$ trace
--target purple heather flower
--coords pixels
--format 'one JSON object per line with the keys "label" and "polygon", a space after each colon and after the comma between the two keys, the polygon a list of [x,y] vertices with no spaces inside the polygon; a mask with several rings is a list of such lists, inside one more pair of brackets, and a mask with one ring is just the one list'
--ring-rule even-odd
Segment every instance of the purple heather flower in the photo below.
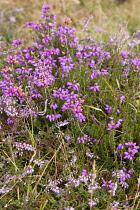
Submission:
{"label": "purple heather flower", "polygon": [[17,60],[17,56],[9,56],[11,55],[7,56],[7,57],[6,61],[10,64],[14,64],[18,62]]}
{"label": "purple heather flower", "polygon": [[49,5],[47,4],[45,5],[43,5],[42,8],[42,12],[45,13],[49,10],[53,8]]}
{"label": "purple heather flower", "polygon": [[77,113],[73,115],[81,122],[81,123],[85,121],[86,121],[86,117],[81,113]]}
{"label": "purple heather flower", "polygon": [[117,182],[115,182],[114,185],[112,185],[111,189],[107,192],[111,193],[114,197],[118,186]]}
{"label": "purple heather flower", "polygon": [[49,41],[53,39],[51,37],[47,35],[48,36],[46,36],[42,39],[42,43],[44,43],[48,45],[51,43]]}
{"label": "purple heather flower", "polygon": [[128,73],[130,69],[129,68],[125,68],[124,71],[123,75],[124,77],[128,77]]}
{"label": "purple heather flower", "polygon": [[90,207],[92,207],[96,205],[97,205],[98,201],[99,202],[98,198],[94,198],[94,199],[89,201],[88,203]]}
{"label": "purple heather flower", "polygon": [[123,144],[119,143],[121,144],[118,144],[118,145],[114,153],[114,154],[118,154],[118,150],[123,150],[124,148]]}
{"label": "purple heather flower", "polygon": [[83,170],[82,173],[83,176],[88,176],[88,174],[87,170]]}
{"label": "purple heather flower", "polygon": [[13,146],[14,146],[19,150],[25,150],[30,151],[34,151],[35,149],[36,148],[32,147],[32,145],[24,143],[14,142],[13,141]]}
{"label": "purple heather flower", "polygon": [[89,67],[94,68],[95,64],[95,61],[94,60],[90,60],[89,65],[88,63]]}
{"label": "purple heather flower", "polygon": [[58,109],[58,105],[56,104],[50,104],[50,108],[56,109],[57,107]]}
{"label": "purple heather flower", "polygon": [[49,118],[50,122],[55,121],[57,119],[62,117],[62,115],[60,114],[55,114],[57,115],[51,114],[53,115],[47,115],[46,118]]}
{"label": "purple heather flower", "polygon": [[124,166],[123,169],[123,173],[124,173],[122,177],[120,177],[120,178],[121,181],[125,181],[125,179],[130,178],[132,173],[133,173],[133,169],[129,169],[127,172],[127,170]]}
{"label": "purple heather flower", "polygon": [[140,147],[135,145],[137,144],[132,142],[128,142],[124,144],[128,147],[134,147],[138,148]]}
{"label": "purple heather flower", "polygon": [[83,143],[84,145],[84,141],[87,140],[88,140],[88,135],[85,135],[84,133],[83,137],[78,137],[77,139],[78,143]]}
{"label": "purple heather flower", "polygon": [[31,27],[34,22],[26,22],[26,26],[27,28]]}
{"label": "purple heather flower", "polygon": [[134,156],[132,152],[124,152],[124,156],[125,154],[124,159],[134,160],[133,159],[133,155]]}
{"label": "purple heather flower", "polygon": [[11,118],[7,118],[7,124],[13,124],[14,123],[12,119]]}
{"label": "purple heather flower", "polygon": [[129,47],[134,47],[135,45],[139,45],[140,43],[140,39],[132,39],[128,44]]}
{"label": "purple heather flower", "polygon": [[118,114],[121,113],[119,109],[116,110],[116,111]]}
{"label": "purple heather flower", "polygon": [[112,187],[112,185],[113,187],[115,183],[112,182],[112,180],[108,181],[103,180],[103,184],[102,185],[103,187],[107,187],[111,189]]}
{"label": "purple heather flower", "polygon": [[108,114],[111,112],[112,107],[108,106],[110,105],[105,105],[105,109]]}
{"label": "purple heather flower", "polygon": [[128,182],[124,182],[127,180],[125,179],[131,178],[131,174],[134,172],[133,169],[129,169],[127,172],[127,170],[124,166],[122,169],[123,170],[117,170],[112,173],[113,178],[114,177],[117,177],[118,178],[120,183],[122,186],[122,187],[127,188],[130,186],[126,183]]}
{"label": "purple heather flower", "polygon": [[99,27],[97,27],[96,26],[95,31],[100,32],[106,32],[104,33],[108,32],[104,29]]}
{"label": "purple heather flower", "polygon": [[37,159],[33,161],[33,162],[39,166],[41,168],[45,161],[39,160],[41,159]]}
{"label": "purple heather flower", "polygon": [[92,69],[91,72],[90,78],[93,79],[99,76],[101,73],[99,70],[96,70]]}
{"label": "purple heather flower", "polygon": [[108,209],[114,210],[118,210],[119,209],[115,207],[118,207],[119,203],[119,202],[114,201],[111,203],[110,204]]}
{"label": "purple heather flower", "polygon": [[112,182],[112,180],[108,181],[108,182],[104,180],[103,181],[102,187],[106,187],[110,189],[109,190],[108,192],[112,194],[114,197],[117,187],[117,182],[115,183]]}
{"label": "purple heather flower", "polygon": [[23,40],[21,39],[17,39],[19,40],[15,40],[12,42],[12,46],[17,47],[17,46],[22,44]]}
{"label": "purple heather flower", "polygon": [[71,207],[67,206],[69,207],[64,207],[64,210],[76,210],[72,207]]}
{"label": "purple heather flower", "polygon": [[125,51],[122,51],[121,54],[118,55],[125,59],[126,58],[128,57],[129,53]]}
{"label": "purple heather flower", "polygon": [[84,32],[87,28],[87,26],[90,21],[93,17],[92,13],[91,15],[86,18],[84,22],[84,26],[83,30]]}
{"label": "purple heather flower", "polygon": [[0,187],[0,193],[4,193],[2,194],[7,193],[12,190],[12,186],[11,188],[9,188],[4,185],[1,189]]}
{"label": "purple heather flower", "polygon": [[102,142],[103,141],[99,139],[98,142],[98,144],[101,144]]}
{"label": "purple heather flower", "polygon": [[139,67],[140,65],[140,58],[135,59],[131,60],[131,64],[137,67]]}
{"label": "purple heather flower", "polygon": [[140,147],[135,145],[137,144],[132,142],[128,142],[123,145],[123,144],[120,143],[117,147],[114,153],[114,154],[118,154],[118,150],[124,150],[124,145],[127,147],[127,151],[124,152],[120,154],[120,156],[124,155],[124,159],[134,160],[133,159],[134,155],[139,152],[138,151],[138,150]]}
{"label": "purple heather flower", "polygon": [[100,71],[102,75],[107,75],[108,73],[109,72],[105,69],[101,69]]}
{"label": "purple heather flower", "polygon": [[100,89],[100,87],[97,82],[96,84],[95,82],[94,86],[89,87],[88,89],[90,90],[94,90],[94,92],[101,90]]}
{"label": "purple heather flower", "polygon": [[33,167],[30,165],[28,165],[25,170],[23,174],[25,177],[25,175],[33,173],[34,171]]}
{"label": "purple heather flower", "polygon": [[97,142],[98,144],[102,143],[102,140],[98,139],[100,140],[95,139],[91,141],[94,143]]}
{"label": "purple heather flower", "polygon": [[138,150],[140,147],[135,145],[137,144],[132,142],[128,142],[126,143],[125,144],[128,149],[128,151],[126,152],[124,152],[124,156],[125,154],[124,159],[134,160],[133,159],[134,155],[139,152],[138,151]]}
{"label": "purple heather flower", "polygon": [[75,90],[79,91],[80,84],[78,82],[77,84],[75,80],[71,83],[72,82],[67,82],[68,88],[69,90],[71,88]]}
{"label": "purple heather flower", "polygon": [[121,104],[122,102],[125,98],[125,96],[121,95],[120,94],[120,98]]}
{"label": "purple heather flower", "polygon": [[15,23],[16,22],[16,18],[14,16],[10,16],[9,19],[11,22]]}
{"label": "purple heather flower", "polygon": [[114,118],[112,117],[110,117],[110,121],[111,120],[109,124],[108,125],[108,129],[106,130],[110,130],[118,128],[121,124],[121,123],[123,120],[122,119],[118,119],[117,123],[115,125]]}

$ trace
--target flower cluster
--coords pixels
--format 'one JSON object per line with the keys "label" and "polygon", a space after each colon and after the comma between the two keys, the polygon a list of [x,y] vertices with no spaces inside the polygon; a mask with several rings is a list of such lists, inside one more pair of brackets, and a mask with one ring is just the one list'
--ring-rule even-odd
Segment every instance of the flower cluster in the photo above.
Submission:
{"label": "flower cluster", "polygon": [[108,129],[106,130],[110,130],[115,129],[121,126],[121,122],[124,121],[122,119],[118,119],[116,124],[115,125],[114,118],[112,117],[110,117],[110,123],[108,125]]}
{"label": "flower cluster", "polygon": [[[58,98],[62,100],[65,100],[65,103],[63,104],[61,109],[62,111],[71,110],[75,117],[81,122],[86,120],[86,117],[82,114],[82,110],[83,110],[81,105],[84,103],[84,95],[82,99],[81,96],[82,98],[82,94],[76,94],[72,91],[73,92],[68,91],[70,90],[63,87],[65,86],[61,87],[57,90],[53,90],[53,96],[54,98]],[[71,82],[70,85],[72,84]],[[69,86],[69,83],[68,84]]]}
{"label": "flower cluster", "polygon": [[14,40],[12,43],[12,46],[17,47],[17,46],[22,44],[23,40],[19,39],[18,40]]}
{"label": "flower cluster", "polygon": [[116,181],[115,183],[113,182],[111,181],[113,180],[107,181],[103,180],[103,182],[102,187],[106,187],[110,189],[109,190],[108,192],[112,194],[114,196],[115,196],[115,192],[116,192],[118,186]]}
{"label": "flower cluster", "polygon": [[24,143],[14,142],[13,141],[13,145],[19,150],[21,150],[34,151],[36,149],[32,147],[32,145]]}
{"label": "flower cluster", "polygon": [[124,159],[127,159],[132,160],[135,154],[138,153],[138,150],[140,147],[135,145],[137,144],[132,142],[128,142],[126,143],[125,144],[126,148],[127,146],[128,151],[126,152],[124,152],[124,156],[125,154]]}
{"label": "flower cluster", "polygon": [[108,114],[111,112],[112,107],[108,105],[105,105],[105,109]]}
{"label": "flower cluster", "polygon": [[[135,156],[136,153],[138,153],[138,150],[140,147],[135,145],[137,144],[132,142],[128,142],[123,144],[121,143],[119,144],[116,149],[114,153],[115,154],[119,154],[122,158],[122,155],[124,159],[127,159],[132,161],[134,156]],[[127,149],[127,152],[126,150],[124,149]],[[125,153],[124,151],[125,150]]]}
{"label": "flower cluster", "polygon": [[84,134],[83,137],[78,137],[77,139],[78,143],[83,143],[84,145],[84,141],[87,141],[89,137],[87,136],[89,135]]}
{"label": "flower cluster", "polygon": [[[62,111],[63,112],[70,109],[73,114],[81,123],[86,121],[86,118],[83,113],[83,106],[86,96],[79,92],[81,84],[74,79],[69,80],[70,72],[75,71],[79,68],[79,64],[84,65],[90,74],[90,81],[100,75],[104,76],[108,74],[108,70],[102,68],[98,71],[95,67],[102,63],[104,59],[110,59],[111,57],[109,52],[105,52],[95,43],[88,45],[81,45],[79,40],[75,35],[75,29],[64,25],[60,25],[55,22],[56,17],[55,14],[51,13],[51,6],[47,4],[42,7],[42,14],[41,16],[45,22],[40,23],[30,22],[26,22],[26,27],[31,27],[37,34],[38,38],[34,40],[34,46],[30,46],[15,51],[12,55],[8,55],[6,59],[6,66],[0,72],[3,79],[0,83],[0,87],[2,88],[2,96],[17,101],[17,103],[12,106],[14,116],[22,118],[27,118],[30,116],[36,117],[40,115],[36,107],[40,105],[41,100],[46,100],[46,93],[44,96],[44,91],[46,88],[50,90],[54,89],[52,95],[49,96],[48,102],[51,103],[50,108],[62,110],[61,113],[47,113],[46,118],[47,119],[52,122],[61,117],[63,117]],[[92,90],[95,92],[100,91],[100,86],[97,82],[93,85],[87,86],[87,89]],[[58,77],[65,79],[65,85],[56,90],[56,86],[58,86]],[[12,46],[17,47],[24,41],[19,39],[12,42]],[[15,122],[15,120],[8,118],[7,120],[7,124],[11,124]],[[11,109],[10,104],[3,110],[7,115],[8,113],[6,109]],[[56,99],[65,101],[61,107],[59,102]],[[50,102],[52,96],[55,100]],[[1,108],[3,104],[0,104],[0,110]],[[38,99],[38,105],[36,99]],[[8,63],[11,67],[7,65]]]}
{"label": "flower cluster", "polygon": [[119,179],[119,183],[123,186],[121,187],[128,188],[129,187],[128,182],[127,184],[126,179],[130,178],[132,173],[133,173],[133,169],[129,169],[127,172],[127,170],[124,166],[122,170],[117,170],[112,173],[113,178],[114,177],[117,177]]}

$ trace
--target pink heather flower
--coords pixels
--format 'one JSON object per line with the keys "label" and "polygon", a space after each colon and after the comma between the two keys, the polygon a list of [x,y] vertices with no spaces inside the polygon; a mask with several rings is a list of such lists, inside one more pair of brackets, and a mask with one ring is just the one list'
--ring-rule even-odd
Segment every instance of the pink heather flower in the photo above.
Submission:
{"label": "pink heather flower", "polygon": [[121,123],[123,120],[122,119],[118,119],[117,123],[115,125],[114,118],[112,117],[110,117],[110,121],[111,120],[109,124],[108,125],[108,129],[106,130],[110,130],[118,128],[121,124]]}
{"label": "pink heather flower", "polygon": [[119,202],[114,201],[111,203],[110,204],[108,209],[114,210],[118,210],[118,208],[117,208],[119,204]]}
{"label": "pink heather flower", "polygon": [[114,154],[118,154],[118,150],[124,150],[124,145],[127,147],[127,151],[124,152],[119,155],[122,156],[124,155],[124,159],[134,160],[133,159],[134,155],[139,152],[138,151],[138,150],[140,147],[135,145],[137,144],[132,142],[128,142],[123,145],[123,144],[120,143],[117,147],[114,153]]}
{"label": "pink heather flower", "polygon": [[77,139],[78,143],[83,143],[84,145],[84,141],[87,140],[88,140],[88,135],[84,134],[83,137],[78,137]]}
{"label": "pink heather flower", "polygon": [[118,145],[114,153],[114,154],[118,154],[118,150],[123,150],[124,148],[123,144],[119,143],[121,144],[118,144]]}
{"label": "pink heather flower", "polygon": [[7,118],[7,124],[13,124],[14,123],[12,119],[11,118]]}
{"label": "pink heather flower", "polygon": [[106,32],[104,33],[108,32],[104,29],[99,27],[97,27],[96,26],[95,31],[100,32]]}
{"label": "pink heather flower", "polygon": [[55,114],[57,115],[51,114],[53,115],[47,115],[46,118],[48,118],[50,122],[55,121],[57,119],[62,117],[62,115],[60,114]]}
{"label": "pink heather flower", "polygon": [[19,40],[13,40],[12,45],[12,46],[17,47],[17,46],[22,44],[23,40],[21,39],[17,39]]}
{"label": "pink heather flower", "polygon": [[92,207],[96,205],[97,205],[98,201],[99,202],[98,198],[94,198],[94,199],[89,201],[88,203],[90,207]]}
{"label": "pink heather flower", "polygon": [[58,107],[58,105],[56,104],[50,104],[50,108],[57,109]]}
{"label": "pink heather flower", "polygon": [[87,170],[83,170],[82,173],[83,176],[88,176],[88,174]]}
{"label": "pink heather flower", "polygon": [[121,95],[120,96],[120,100],[121,104],[122,102],[125,98],[125,96]]}
{"label": "pink heather flower", "polygon": [[139,152],[138,151],[138,150],[140,147],[135,145],[137,144],[132,142],[128,142],[126,143],[125,144],[128,149],[128,151],[126,152],[124,152],[124,156],[125,154],[124,159],[134,160],[133,159],[134,155]]}
{"label": "pink heather flower", "polygon": [[95,83],[95,85],[88,88],[90,90],[94,90],[94,92],[101,90],[100,89],[100,85],[99,87],[98,83]]}
{"label": "pink heather flower", "polygon": [[39,159],[35,159],[37,160],[32,161],[40,167],[42,167],[42,166],[44,163],[45,162]]}
{"label": "pink heather flower", "polygon": [[48,45],[51,43],[49,41],[53,39],[51,37],[47,35],[48,36],[46,36],[42,39],[42,43],[44,43]]}
{"label": "pink heather flower", "polygon": [[23,174],[25,177],[25,175],[33,173],[34,171],[33,167],[30,165],[28,166],[27,166]]}
{"label": "pink heather flower", "polygon": [[90,78],[93,79],[97,77],[101,74],[100,70],[96,70],[92,69],[91,72]]}
{"label": "pink heather flower", "polygon": [[132,160],[133,158],[133,154],[132,154],[128,152],[124,152],[125,156],[124,159],[127,159]]}
{"label": "pink heather flower", "polygon": [[14,16],[10,16],[9,19],[11,22],[15,23],[16,22],[16,18]]}
{"label": "pink heather flower", "polygon": [[64,207],[64,210],[76,210],[72,207],[71,207],[67,206],[69,207]]}
{"label": "pink heather flower", "polygon": [[10,64],[14,64],[18,62],[17,59],[17,58],[18,57],[14,56],[9,55],[8,57],[7,55],[6,61]]}
{"label": "pink heather flower", "polygon": [[80,84],[78,83],[74,80],[71,84],[71,82],[67,82],[68,88],[68,89],[73,88],[71,89],[75,90],[79,91]]}
{"label": "pink heather flower", "polygon": [[126,58],[128,57],[129,53],[125,51],[122,51],[121,54],[118,55],[125,59]]}
{"label": "pink heather flower", "polygon": [[109,72],[105,69],[101,69],[100,71],[102,75],[107,75],[108,73]]}
{"label": "pink heather flower", "polygon": [[104,180],[103,179],[103,183],[102,186],[105,187],[110,188],[111,190],[112,186],[113,186],[116,184],[111,181],[113,180],[108,181],[108,182]]}
{"label": "pink heather flower", "polygon": [[19,150],[25,150],[30,151],[34,151],[35,149],[36,148],[32,147],[32,145],[24,143],[14,142],[13,141],[13,146],[14,146]]}
{"label": "pink heather flower", "polygon": [[52,9],[53,8],[49,5],[47,4],[43,6],[42,7],[42,12],[44,13],[48,12],[46,11]]}
{"label": "pink heather flower", "polygon": [[112,107],[108,106],[110,105],[105,105],[105,109],[108,114],[111,112]]}
{"label": "pink heather flower", "polygon": [[12,186],[11,188],[9,188],[5,186],[4,185],[1,189],[0,187],[0,193],[4,193],[2,194],[7,193],[12,190]]}
{"label": "pink heather flower", "polygon": [[124,166],[121,170],[117,170],[112,173],[112,177],[116,177],[119,181],[122,186],[122,187],[126,188],[130,187],[129,186],[126,181],[126,179],[131,178],[131,174],[135,171],[133,169],[129,169],[127,172],[127,170]]}

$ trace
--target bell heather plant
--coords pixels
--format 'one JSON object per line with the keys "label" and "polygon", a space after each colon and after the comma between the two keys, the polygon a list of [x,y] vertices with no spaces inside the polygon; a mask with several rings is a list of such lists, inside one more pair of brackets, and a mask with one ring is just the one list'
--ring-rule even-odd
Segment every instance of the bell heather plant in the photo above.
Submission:
{"label": "bell heather plant", "polygon": [[75,28],[68,26],[72,21],[64,21],[64,24],[58,24],[56,15],[51,12],[51,6],[47,4],[42,7],[41,23],[27,22],[26,27],[32,29],[32,46],[24,46],[24,40],[19,39],[12,42],[13,51],[1,56],[0,109],[1,160],[1,167],[2,171],[0,192],[2,200],[1,204],[3,208],[38,209],[116,209],[120,208],[139,209],[139,169],[140,165],[139,158],[139,127],[140,123],[139,112],[139,76],[140,60],[138,56],[139,48],[132,44],[132,38],[126,34],[117,34],[106,43],[99,43],[87,35],[84,25],[84,43],[75,34]]}

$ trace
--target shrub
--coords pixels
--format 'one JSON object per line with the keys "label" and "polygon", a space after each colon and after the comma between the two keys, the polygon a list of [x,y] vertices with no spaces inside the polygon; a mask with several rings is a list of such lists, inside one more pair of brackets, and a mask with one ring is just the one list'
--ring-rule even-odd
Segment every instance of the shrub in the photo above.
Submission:
{"label": "shrub", "polygon": [[27,22],[25,26],[31,28],[33,40],[33,45],[24,47],[24,41],[20,39],[12,41],[13,51],[6,55],[2,54],[2,63],[0,87],[1,87],[0,104],[2,151],[1,159],[2,165],[2,185],[0,190],[3,199],[2,205],[11,208],[15,208],[50,209],[115,209],[120,208],[127,209],[138,208],[138,195],[139,181],[138,176],[139,162],[138,158],[139,140],[139,74],[140,58],[138,57],[139,47],[139,34],[134,33],[133,38],[124,33],[119,33],[109,39],[107,43],[99,43],[87,34],[82,41],[75,34],[75,29],[69,26],[71,22],[70,18],[65,20],[63,25],[57,23],[55,14],[51,14],[51,6],[46,4],[42,8],[42,15],[43,21],[39,23],[31,22]]}

